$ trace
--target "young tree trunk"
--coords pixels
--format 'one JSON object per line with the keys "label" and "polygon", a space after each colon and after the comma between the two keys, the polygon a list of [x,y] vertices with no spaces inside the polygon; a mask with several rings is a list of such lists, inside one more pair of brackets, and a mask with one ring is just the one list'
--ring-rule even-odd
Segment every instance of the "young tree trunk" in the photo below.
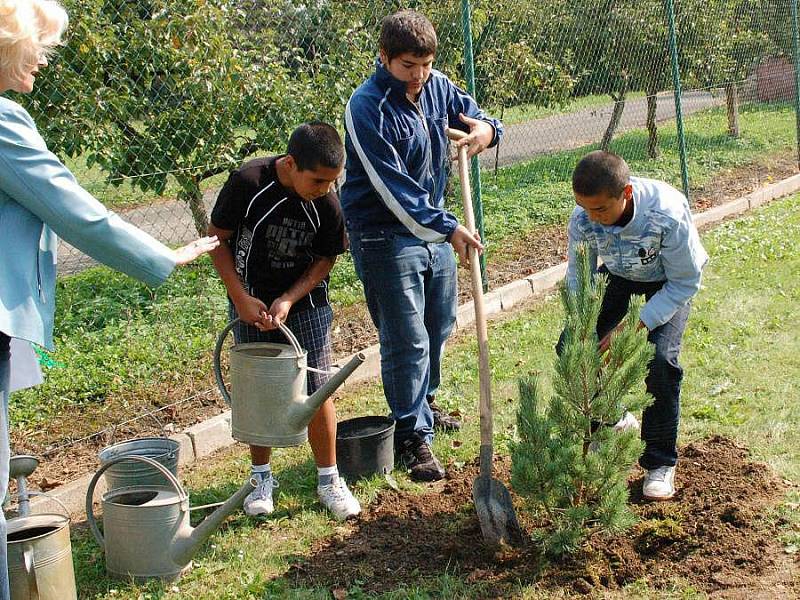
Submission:
{"label": "young tree trunk", "polygon": [[738,89],[735,83],[731,83],[725,86],[728,122],[728,135],[733,138],[738,138],[740,134],[739,130],[738,97]]}
{"label": "young tree trunk", "polygon": [[657,109],[657,100],[656,91],[647,93],[647,128],[648,132],[647,155],[650,159],[654,159],[658,157],[659,152],[658,143],[658,132],[656,119]]}
{"label": "young tree trunk", "polygon": [[623,90],[619,95],[611,94],[611,96],[615,103],[610,121],[606,129],[600,144],[601,150],[608,151],[609,147],[622,116],[625,106],[625,100],[626,92]]}
{"label": "young tree trunk", "polygon": [[205,235],[208,230],[209,220],[207,212],[203,203],[203,195],[199,185],[199,179],[192,177],[182,177],[178,178],[181,189],[178,194],[178,198],[188,204],[194,223],[198,235]]}

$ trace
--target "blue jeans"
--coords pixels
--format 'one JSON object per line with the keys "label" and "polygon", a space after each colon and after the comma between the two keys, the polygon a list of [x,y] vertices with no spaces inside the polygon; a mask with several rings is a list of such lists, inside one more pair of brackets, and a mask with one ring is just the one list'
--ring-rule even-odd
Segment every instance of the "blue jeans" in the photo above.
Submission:
{"label": "blue jeans", "polygon": [[[0,504],[5,498],[8,486],[10,450],[9,445],[8,414],[8,406],[10,390],[10,355],[9,348],[10,338],[0,331],[0,401],[2,405],[0,412]],[[10,598],[7,555],[6,522],[2,508],[0,508],[0,600],[6,600]]]}
{"label": "blue jeans", "polygon": [[396,422],[395,439],[400,443],[415,432],[429,443],[433,440],[433,416],[426,397],[435,395],[441,380],[441,361],[445,344],[455,324],[457,303],[457,277],[455,257],[450,243],[427,243],[408,233],[388,230],[350,231],[350,247],[357,275],[363,284],[369,312],[379,333],[382,378],[385,397]]}

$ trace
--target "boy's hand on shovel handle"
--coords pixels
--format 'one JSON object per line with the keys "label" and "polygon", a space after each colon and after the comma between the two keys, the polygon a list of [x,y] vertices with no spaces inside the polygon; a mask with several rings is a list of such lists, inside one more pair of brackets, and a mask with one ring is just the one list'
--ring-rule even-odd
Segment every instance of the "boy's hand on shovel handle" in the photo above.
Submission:
{"label": "boy's hand on shovel handle", "polygon": [[466,265],[470,264],[469,255],[469,247],[474,248],[479,256],[483,251],[484,247],[482,243],[478,232],[470,233],[468,229],[462,225],[458,225],[450,238],[450,242],[458,255],[461,262]]}

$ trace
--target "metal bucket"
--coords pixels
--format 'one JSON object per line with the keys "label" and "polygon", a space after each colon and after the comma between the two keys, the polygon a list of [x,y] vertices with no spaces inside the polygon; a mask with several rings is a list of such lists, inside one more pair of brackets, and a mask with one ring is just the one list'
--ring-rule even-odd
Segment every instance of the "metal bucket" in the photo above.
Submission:
{"label": "metal bucket", "polygon": [[[102,466],[119,457],[128,456],[141,456],[155,460],[177,477],[180,443],[168,438],[154,437],[127,440],[103,449],[98,456]],[[107,489],[111,490],[124,487],[151,485],[169,485],[169,481],[153,467],[141,461],[121,461],[109,467],[105,472]]]}
{"label": "metal bucket", "polygon": [[380,416],[364,416],[343,421],[337,424],[336,455],[338,468],[340,472],[346,479],[351,480],[377,474],[387,474],[392,471],[394,463],[394,437],[395,423],[391,418]]}
{"label": "metal bucket", "polygon": [[77,596],[72,559],[68,517],[56,514],[37,514],[8,520],[7,525],[7,534],[8,566],[11,597],[15,600],[77,600]]}

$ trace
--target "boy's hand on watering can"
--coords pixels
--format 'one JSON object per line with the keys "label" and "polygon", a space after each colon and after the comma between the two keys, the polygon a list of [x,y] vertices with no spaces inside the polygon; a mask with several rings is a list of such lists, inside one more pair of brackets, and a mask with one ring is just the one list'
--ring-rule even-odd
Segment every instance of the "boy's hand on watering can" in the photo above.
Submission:
{"label": "boy's hand on watering can", "polygon": [[285,323],[293,303],[289,300],[282,296],[273,301],[273,302],[269,309],[267,317],[268,325],[265,329],[276,329],[279,324]]}
{"label": "boy's hand on watering can", "polygon": [[472,233],[462,225],[458,225],[451,235],[450,242],[458,255],[460,260],[464,264],[469,264],[469,247],[474,247],[480,256],[484,248],[480,240],[480,236],[478,232]]}
{"label": "boy's hand on watering can", "polygon": [[238,315],[241,320],[262,330],[263,330],[267,323],[267,305],[260,300],[245,293],[242,297],[234,301],[235,308]]}

